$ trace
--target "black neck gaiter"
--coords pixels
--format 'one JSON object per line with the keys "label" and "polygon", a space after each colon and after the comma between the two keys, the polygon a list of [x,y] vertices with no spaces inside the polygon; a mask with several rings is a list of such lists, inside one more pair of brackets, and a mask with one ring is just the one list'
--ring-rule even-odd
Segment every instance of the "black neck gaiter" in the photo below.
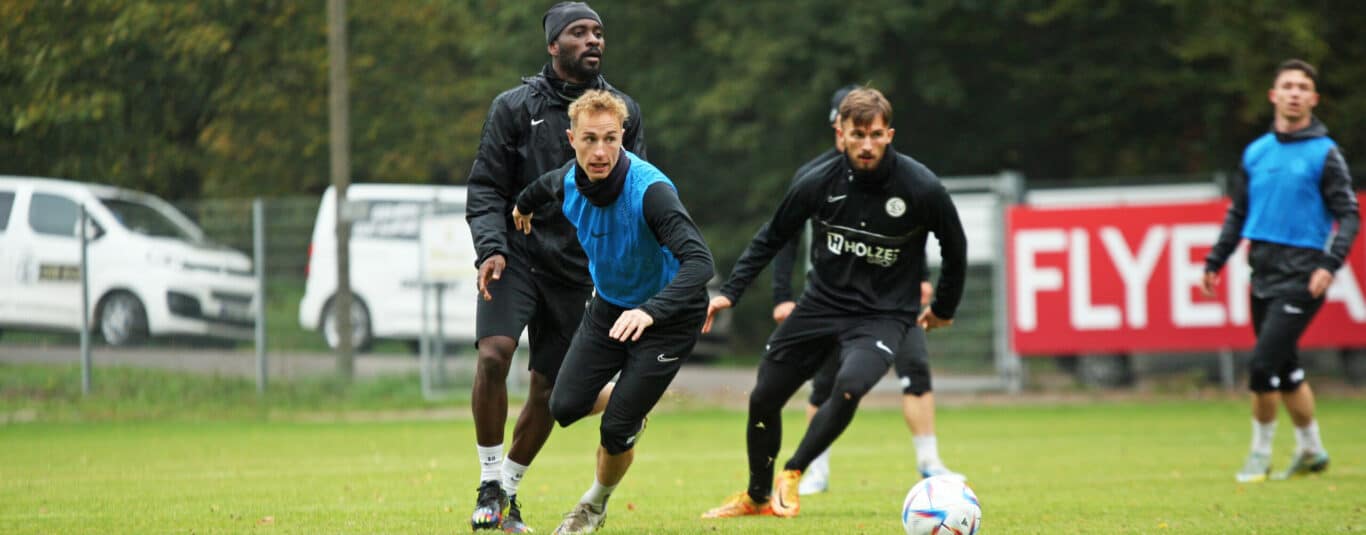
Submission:
{"label": "black neck gaiter", "polygon": [[630,160],[624,149],[620,149],[619,157],[616,164],[607,177],[602,180],[596,181],[589,179],[585,170],[576,163],[575,168],[575,184],[578,191],[594,205],[600,207],[612,204],[619,196],[624,186],[625,178],[630,165]]}

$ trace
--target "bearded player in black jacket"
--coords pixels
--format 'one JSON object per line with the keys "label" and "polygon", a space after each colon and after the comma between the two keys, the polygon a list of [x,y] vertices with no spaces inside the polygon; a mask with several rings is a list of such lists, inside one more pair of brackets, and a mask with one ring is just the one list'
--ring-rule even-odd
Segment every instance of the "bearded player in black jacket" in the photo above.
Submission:
{"label": "bearded player in black jacket", "polygon": [[[813,265],[805,294],[792,313],[771,335],[750,397],[747,430],[749,487],[704,514],[704,519],[754,515],[794,516],[799,513],[798,486],[802,471],[850,424],[861,398],[887,373],[907,330],[917,324],[927,331],[949,326],[962,295],[966,266],[966,240],[956,209],[943,185],[927,167],[893,149],[892,106],[879,91],[863,87],[850,92],[841,105],[839,135],[845,147],[845,156],[814,167],[792,186],[772,219],[759,230],[717,297],[711,299],[705,333],[715,312],[730,307],[782,247],[798,234],[808,217],[813,224]],[[830,356],[833,347],[841,360],[832,395],[820,406],[797,450],[774,480],[774,466],[781,444],[781,408]],[[927,235],[932,231],[939,241],[943,262],[933,304],[920,312],[920,267]]]}
{"label": "bearded player in black jacket", "polygon": [[[471,524],[474,529],[501,529],[512,534],[529,531],[521,519],[516,489],[528,466],[549,437],[554,422],[549,409],[550,391],[593,288],[585,255],[570,224],[558,209],[550,205],[536,212],[537,232],[529,236],[515,230],[510,216],[516,195],[529,183],[575,158],[565,134],[570,125],[567,110],[570,103],[589,89],[604,89],[624,99],[629,113],[622,140],[623,147],[644,159],[646,152],[639,105],[606,82],[600,73],[605,42],[601,17],[582,2],[562,2],[551,7],[542,18],[550,61],[538,75],[524,78],[522,84],[497,96],[491,105],[468,182],[467,218],[473,235],[479,271],[479,293],[476,320],[478,359],[471,399],[481,477]],[[512,445],[503,458],[503,441],[508,408],[506,380],[520,334],[526,328],[530,343],[530,384],[527,400],[514,427]]]}

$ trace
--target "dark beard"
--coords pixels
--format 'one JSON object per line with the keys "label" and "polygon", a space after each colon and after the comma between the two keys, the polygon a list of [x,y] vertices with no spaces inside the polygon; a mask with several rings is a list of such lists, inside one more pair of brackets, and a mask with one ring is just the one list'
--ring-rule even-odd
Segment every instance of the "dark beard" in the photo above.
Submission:
{"label": "dark beard", "polygon": [[555,60],[556,64],[570,77],[577,79],[579,83],[587,83],[593,80],[600,74],[602,62],[601,49],[595,49],[599,52],[598,59],[598,65],[595,67],[588,66],[586,62],[587,56],[577,59],[569,51],[561,48],[560,53],[556,55]]}

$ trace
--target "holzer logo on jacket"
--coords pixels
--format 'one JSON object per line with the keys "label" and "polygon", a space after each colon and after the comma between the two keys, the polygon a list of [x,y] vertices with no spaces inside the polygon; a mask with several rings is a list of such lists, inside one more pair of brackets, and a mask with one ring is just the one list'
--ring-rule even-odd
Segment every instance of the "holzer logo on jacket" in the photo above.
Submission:
{"label": "holzer logo on jacket", "polygon": [[955,208],[943,185],[926,166],[889,148],[876,169],[864,172],[853,172],[845,156],[834,156],[811,167],[796,179],[771,220],[759,232],[738,261],[732,275],[720,292],[734,302],[782,246],[799,234],[808,218],[812,224],[814,245],[810,250],[812,270],[801,305],[836,314],[877,314],[912,315],[919,310],[922,257],[926,239],[931,232],[938,238],[944,261],[933,306],[937,317],[952,318],[961,297],[966,268],[966,240]]}
{"label": "holzer logo on jacket", "polygon": [[901,252],[901,248],[888,248],[846,238],[842,235],[827,230],[827,248],[833,254],[838,255],[849,253],[855,256],[865,258],[869,263],[884,267],[889,267],[895,264]]}

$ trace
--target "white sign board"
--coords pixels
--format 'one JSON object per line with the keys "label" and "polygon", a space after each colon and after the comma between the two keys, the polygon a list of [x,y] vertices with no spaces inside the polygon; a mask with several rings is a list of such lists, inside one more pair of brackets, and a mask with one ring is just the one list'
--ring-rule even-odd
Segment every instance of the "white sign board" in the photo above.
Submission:
{"label": "white sign board", "polygon": [[425,271],[425,279],[429,282],[438,283],[451,283],[474,282],[477,277],[477,271],[474,264],[476,260],[471,231],[463,214],[433,216],[423,220],[420,237],[422,260]]}

